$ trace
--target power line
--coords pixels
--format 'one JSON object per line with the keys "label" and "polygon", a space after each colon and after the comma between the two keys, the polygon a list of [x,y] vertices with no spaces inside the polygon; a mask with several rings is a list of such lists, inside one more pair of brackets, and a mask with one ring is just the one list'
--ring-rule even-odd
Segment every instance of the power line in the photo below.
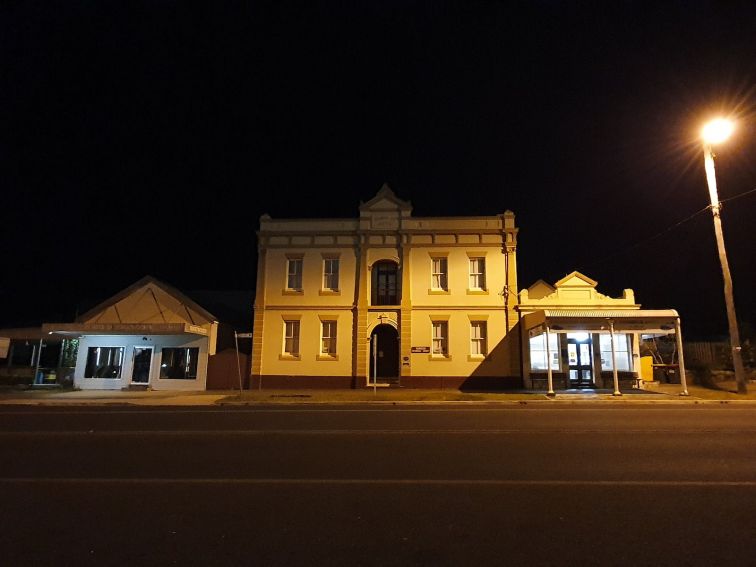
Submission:
{"label": "power line", "polygon": [[[596,261],[589,263],[588,266],[593,266],[601,264],[618,256],[625,254],[638,247],[653,241],[696,217],[698,215],[707,210],[711,209],[711,204],[696,212],[684,219],[670,226],[653,236],[630,245],[620,251]],[[720,199],[720,203],[725,203],[743,197],[752,193],[756,192],[756,187],[745,192],[726,199]]]}
{"label": "power line", "polygon": [[756,192],[756,188],[750,190],[735,196],[725,199],[720,200],[721,203],[727,202],[747,195],[751,193]]}
{"label": "power line", "polygon": [[620,251],[596,261],[589,263],[588,266],[593,266],[601,264],[616,257],[624,254],[642,245],[649,243],[671,231],[683,224],[691,220],[698,215],[711,208],[711,204],[698,211],[686,218],[670,226],[653,236],[630,245]]}

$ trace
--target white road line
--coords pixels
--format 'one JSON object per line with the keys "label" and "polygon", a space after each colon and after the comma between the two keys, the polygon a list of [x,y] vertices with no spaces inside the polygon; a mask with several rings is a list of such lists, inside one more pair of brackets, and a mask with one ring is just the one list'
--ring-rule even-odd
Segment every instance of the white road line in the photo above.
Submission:
{"label": "white road line", "polygon": [[10,477],[0,479],[0,485],[37,484],[59,484],[146,485],[150,484],[165,485],[171,484],[202,485],[318,485],[322,486],[333,485],[418,486],[537,486],[599,487],[608,486],[684,488],[689,487],[715,488],[724,487],[756,487],[756,481],[713,481],[691,480],[672,481],[654,480],[565,480],[561,479],[545,480],[470,479],[350,479],[276,478],[36,478]]}
{"label": "white road line", "polygon": [[[237,414],[250,413],[254,414],[321,413],[456,413],[467,412],[471,413],[492,412],[511,413],[514,407],[436,407],[422,408],[401,406],[339,409],[339,408],[320,409],[316,408],[282,409],[263,408],[203,409],[194,408],[165,410],[156,405],[154,410],[127,409],[119,405],[119,409],[75,410],[49,411],[0,411],[0,416],[30,416],[53,415],[57,416],[76,415],[121,415],[136,414],[159,415],[199,413],[204,414]],[[581,413],[610,411],[614,413],[627,412],[638,414],[642,412],[679,411],[689,411],[724,412],[730,413],[737,411],[753,413],[753,408],[749,407],[729,405],[724,407],[707,405],[660,407],[647,406],[642,408],[613,406],[609,411],[606,406],[599,408],[574,407],[570,408],[544,407],[534,407],[521,404],[512,404],[520,412],[535,412],[539,411]],[[65,406],[55,406],[61,408]]]}
{"label": "white road line", "polygon": [[505,435],[522,434],[559,435],[606,434],[612,435],[627,434],[665,434],[669,433],[690,435],[711,434],[721,434],[729,436],[736,433],[751,434],[756,433],[755,428],[721,429],[681,429],[677,428],[661,429],[640,429],[633,429],[498,429],[305,429],[237,430],[122,430],[34,431],[0,432],[0,439],[19,437],[83,437],[106,436],[117,437],[121,436],[134,437],[166,436],[179,437],[201,437],[286,435],[299,436],[338,436],[361,435]]}

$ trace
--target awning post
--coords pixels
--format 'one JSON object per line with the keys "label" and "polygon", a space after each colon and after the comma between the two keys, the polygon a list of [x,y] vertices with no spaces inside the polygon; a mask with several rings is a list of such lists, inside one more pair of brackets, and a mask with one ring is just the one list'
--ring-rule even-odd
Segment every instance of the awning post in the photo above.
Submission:
{"label": "awning post", "polygon": [[616,358],[615,339],[614,328],[614,324],[612,320],[609,320],[610,339],[611,347],[612,361],[613,375],[614,389],[613,396],[620,396],[622,395],[619,389],[618,373],[617,369]]}
{"label": "awning post", "polygon": [[550,339],[550,334],[548,325],[544,325],[545,334],[547,366],[547,375],[548,389],[547,396],[553,396],[555,395],[553,387],[553,380],[551,364]]}
{"label": "awning post", "polygon": [[683,350],[683,346],[681,334],[681,326],[679,317],[675,319],[675,328],[676,344],[678,353],[679,369],[682,389],[681,396],[688,396],[689,394],[687,387]]}

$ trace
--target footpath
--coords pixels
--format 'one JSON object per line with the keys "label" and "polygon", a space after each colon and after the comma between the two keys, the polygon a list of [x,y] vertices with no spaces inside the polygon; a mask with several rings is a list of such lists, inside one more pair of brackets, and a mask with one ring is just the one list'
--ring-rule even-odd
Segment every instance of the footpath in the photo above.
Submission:
{"label": "footpath", "polygon": [[711,404],[756,405],[756,383],[750,382],[748,395],[737,395],[734,383],[720,383],[717,390],[694,385],[688,387],[689,396],[680,396],[681,388],[679,384],[650,384],[644,389],[623,390],[622,396],[614,396],[611,390],[575,390],[559,391],[552,398],[542,391],[466,392],[454,390],[428,390],[393,388],[349,390],[247,390],[240,392],[236,390],[189,392],[161,391],[122,391],[43,389],[20,390],[12,389],[0,390],[0,406],[125,406],[234,406],[276,404],[440,404],[446,403],[491,405],[500,404],[562,404],[594,402],[604,405],[643,404]]}

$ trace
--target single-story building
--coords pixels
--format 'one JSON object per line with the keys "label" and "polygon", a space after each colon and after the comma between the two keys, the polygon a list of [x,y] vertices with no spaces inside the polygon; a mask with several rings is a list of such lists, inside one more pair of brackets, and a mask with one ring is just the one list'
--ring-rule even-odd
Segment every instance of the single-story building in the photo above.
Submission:
{"label": "single-story building", "polygon": [[613,388],[618,394],[620,387],[642,386],[640,351],[642,341],[664,335],[675,335],[683,393],[686,392],[684,362],[679,314],[674,310],[644,310],[636,303],[633,290],[625,289],[621,298],[612,298],[596,291],[597,282],[575,270],[552,285],[540,280],[520,293],[518,306],[521,346],[521,369],[524,388],[532,389]]}
{"label": "single-story building", "polygon": [[215,354],[219,323],[216,317],[178,290],[148,275],[79,317],[72,323],[46,323],[42,325],[42,333],[53,337],[78,338],[78,353],[73,374],[73,386],[83,389],[122,389],[126,388],[164,390],[206,390],[208,358]]}
{"label": "single-story building", "polygon": [[72,384],[78,346],[78,339],[69,337],[53,336],[43,332],[40,327],[0,328],[0,384],[9,385],[59,386]]}

